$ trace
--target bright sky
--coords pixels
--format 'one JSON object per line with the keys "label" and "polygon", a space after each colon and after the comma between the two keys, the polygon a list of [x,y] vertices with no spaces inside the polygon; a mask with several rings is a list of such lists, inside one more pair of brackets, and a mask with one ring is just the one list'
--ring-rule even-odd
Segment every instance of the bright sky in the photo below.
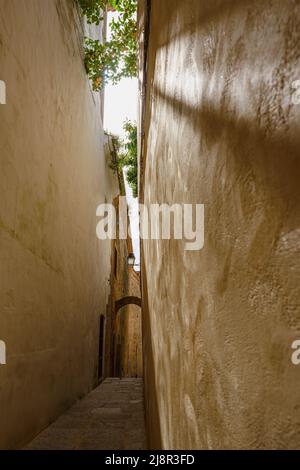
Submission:
{"label": "bright sky", "polygon": [[[104,126],[105,130],[122,138],[124,137],[123,123],[128,119],[132,121],[137,121],[137,114],[138,104],[137,100],[138,96],[138,82],[134,79],[124,79],[117,85],[109,85],[105,87]],[[139,229],[138,206],[137,199],[133,198],[131,189],[127,183],[125,178],[126,195],[129,208],[129,215],[131,228],[133,248],[136,259],[136,264],[140,263]]]}
{"label": "bright sky", "polygon": [[[131,121],[137,121],[138,105],[138,83],[137,79],[125,78],[116,85],[109,84],[105,87],[104,110],[104,129],[108,132],[123,138],[124,136],[123,124],[128,119]],[[125,183],[127,200],[129,208],[129,215],[133,248],[136,260],[136,264],[140,264],[139,220],[138,213],[138,201],[132,197],[132,191],[127,182],[125,173]],[[108,13],[108,20],[107,37],[110,37],[109,23],[113,17],[117,18],[117,13]]]}
{"label": "bright sky", "polygon": [[[140,250],[139,227],[139,214],[138,199],[133,198],[131,189],[127,183],[125,178],[126,193],[129,210],[129,215],[131,230],[132,241],[134,254],[136,259],[135,264],[140,265]],[[135,270],[140,270],[137,266]]]}
{"label": "bright sky", "polygon": [[[123,79],[119,84],[115,85],[108,84],[105,89],[104,114],[104,129],[110,133],[119,136],[123,139],[124,135],[123,124],[128,119],[132,121],[137,121],[138,103],[138,83],[137,79]],[[138,204],[137,200],[133,198],[131,189],[126,182],[126,193],[129,209],[129,214],[131,226],[133,247],[136,258],[136,264],[140,264],[139,230],[138,208]],[[108,21],[110,21],[112,14],[109,14]]]}
{"label": "bright sky", "polygon": [[105,89],[105,101],[104,124],[104,128],[115,135],[124,136],[123,127],[123,123],[128,119],[132,121],[137,121],[137,109],[138,105],[137,101],[138,83],[137,79],[124,79],[117,85],[107,85]]}

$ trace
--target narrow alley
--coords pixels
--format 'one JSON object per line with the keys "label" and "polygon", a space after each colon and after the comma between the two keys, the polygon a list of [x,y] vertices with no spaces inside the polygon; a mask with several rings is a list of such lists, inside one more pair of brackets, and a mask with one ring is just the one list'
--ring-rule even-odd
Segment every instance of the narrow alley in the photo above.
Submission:
{"label": "narrow alley", "polygon": [[104,382],[86,397],[77,403],[44,431],[39,434],[25,449],[30,450],[133,450],[141,450],[147,448],[146,442],[143,395],[143,379],[131,379],[107,378]]}
{"label": "narrow alley", "polygon": [[0,450],[147,450],[168,451],[267,450],[300,450],[300,0],[0,0]]}

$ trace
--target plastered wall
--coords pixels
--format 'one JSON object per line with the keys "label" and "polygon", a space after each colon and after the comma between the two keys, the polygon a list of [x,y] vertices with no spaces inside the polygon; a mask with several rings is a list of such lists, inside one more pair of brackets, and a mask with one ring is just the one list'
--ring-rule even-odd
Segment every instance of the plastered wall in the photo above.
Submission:
{"label": "plastered wall", "polygon": [[300,367],[291,363],[291,343],[300,336],[299,248],[300,106],[295,103],[293,82],[300,79],[300,2],[296,0],[184,0],[152,0],[149,37],[145,132],[142,167],[144,171],[141,188],[145,203],[205,203],[205,245],[201,251],[187,252],[181,240],[143,242],[144,343],[147,418],[150,446],[172,449],[233,449],[300,448]]}
{"label": "plastered wall", "polygon": [[[133,267],[128,265],[128,256],[133,253],[132,241],[130,237],[126,239],[119,239],[119,228],[122,222],[124,227],[126,223],[127,211],[120,203],[119,198],[115,198],[115,206],[118,220],[120,216],[120,222],[117,223],[117,239],[112,241],[112,258],[111,281],[111,316],[112,320],[110,344],[106,344],[106,352],[110,351],[111,360],[110,375],[122,377],[143,377],[142,329],[142,314],[140,306],[129,304],[117,310],[115,307],[116,302],[129,296],[141,298],[140,279],[139,273],[134,271]],[[129,218],[127,223],[130,223]]]}
{"label": "plastered wall", "polygon": [[111,177],[104,158],[100,99],[92,91],[85,72],[82,59],[83,32],[74,0],[0,0],[0,79],[6,82],[6,105],[0,105],[0,339],[5,341],[7,350],[6,365],[0,365],[0,449],[20,448],[76,400],[86,394],[96,384],[98,362],[99,316],[105,313],[109,284],[111,242],[99,242],[96,237],[96,208],[99,203],[111,200],[117,184]]}
{"label": "plastered wall", "polygon": [[[124,375],[127,377],[143,377],[142,346],[142,313],[140,307],[132,304],[129,304],[126,309],[125,324],[125,346],[124,354],[125,358],[124,365]],[[140,286],[140,273],[135,271],[133,267],[129,267],[128,280],[129,284],[128,289],[129,293],[139,298],[141,297]]]}

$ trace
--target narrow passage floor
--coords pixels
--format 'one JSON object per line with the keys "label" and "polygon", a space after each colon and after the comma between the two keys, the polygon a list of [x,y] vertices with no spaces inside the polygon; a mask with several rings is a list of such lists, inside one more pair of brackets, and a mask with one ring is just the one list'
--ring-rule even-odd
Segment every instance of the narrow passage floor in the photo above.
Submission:
{"label": "narrow passage floor", "polygon": [[143,379],[130,379],[108,378],[85,398],[78,402],[74,406],[34,439],[26,448],[32,450],[87,450],[135,450],[146,449],[146,438],[144,418]]}

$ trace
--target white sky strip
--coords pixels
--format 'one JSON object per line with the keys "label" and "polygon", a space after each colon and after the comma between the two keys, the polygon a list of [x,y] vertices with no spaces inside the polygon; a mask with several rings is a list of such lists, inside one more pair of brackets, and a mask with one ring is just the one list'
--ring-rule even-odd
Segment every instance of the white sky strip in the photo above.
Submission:
{"label": "white sky strip", "polygon": [[[137,121],[138,103],[138,80],[126,78],[120,81],[120,83],[116,85],[108,84],[105,89],[104,118],[104,129],[111,134],[124,138],[125,136],[123,125],[126,120]],[[136,258],[136,264],[140,263],[139,229],[138,203],[132,196],[132,191],[127,182],[125,177],[126,194],[129,208],[129,215],[131,226],[133,247]],[[113,17],[117,17],[117,13],[108,13],[108,29],[107,36],[109,40],[110,34],[109,23]]]}

